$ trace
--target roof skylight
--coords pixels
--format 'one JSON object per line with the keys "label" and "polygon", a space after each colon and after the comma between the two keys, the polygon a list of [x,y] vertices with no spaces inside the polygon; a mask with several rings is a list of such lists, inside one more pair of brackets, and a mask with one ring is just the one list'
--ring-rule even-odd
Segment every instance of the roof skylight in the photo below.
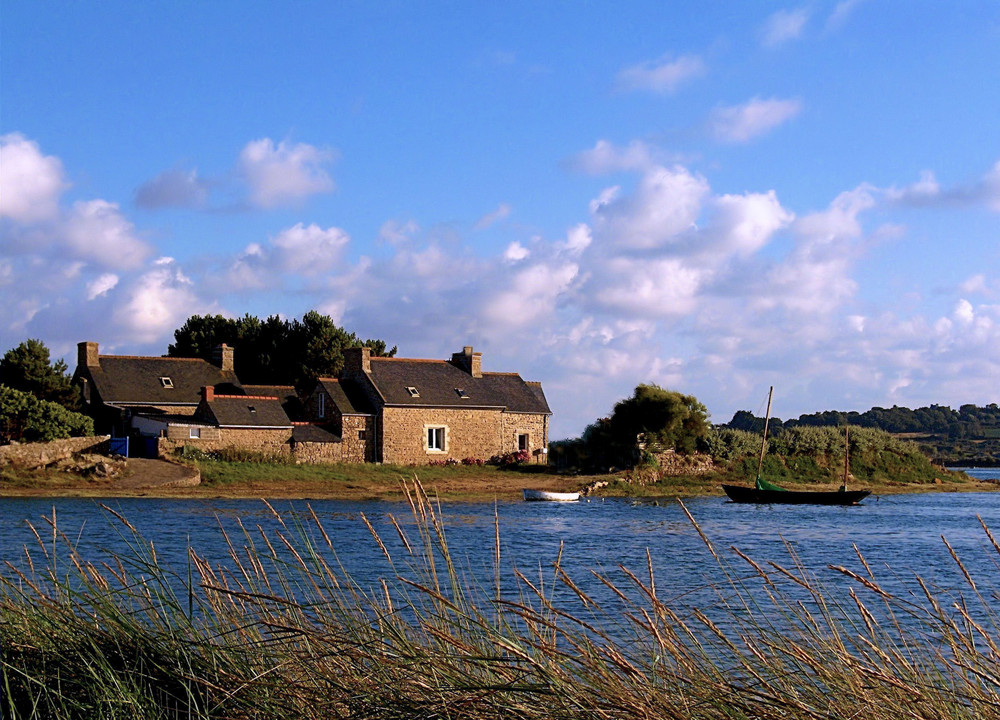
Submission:
{"label": "roof skylight", "polygon": [[416,387],[410,386],[406,387],[406,389],[409,394],[412,398],[419,398],[420,395]]}
{"label": "roof skylight", "polygon": [[173,389],[174,387],[173,383],[171,378],[165,376],[159,378],[159,382],[160,381],[163,388],[169,389]]}

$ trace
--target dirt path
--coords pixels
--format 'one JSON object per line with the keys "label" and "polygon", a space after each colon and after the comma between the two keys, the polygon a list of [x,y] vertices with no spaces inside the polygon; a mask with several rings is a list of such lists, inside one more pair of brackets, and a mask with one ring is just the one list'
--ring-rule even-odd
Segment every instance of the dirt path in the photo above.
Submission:
{"label": "dirt path", "polygon": [[157,459],[149,459],[131,458],[127,460],[126,471],[123,476],[114,480],[111,485],[112,489],[131,490],[176,487],[190,487],[198,485],[201,481],[200,474],[197,469]]}

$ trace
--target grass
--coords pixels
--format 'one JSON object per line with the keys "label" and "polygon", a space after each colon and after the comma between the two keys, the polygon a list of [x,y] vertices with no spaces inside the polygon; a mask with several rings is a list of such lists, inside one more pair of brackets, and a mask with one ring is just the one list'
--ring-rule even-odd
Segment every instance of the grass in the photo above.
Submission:
{"label": "grass", "polygon": [[[213,567],[192,547],[185,568],[166,568],[124,517],[114,516],[130,552],[99,565],[77,554],[53,518],[37,531],[38,545],[0,575],[0,693],[3,717],[74,718],[522,718],[626,719],[639,718],[886,720],[995,717],[1000,706],[1000,649],[991,578],[973,577],[952,553],[967,582],[957,601],[922,584],[922,592],[899,596],[884,587],[859,552],[859,571],[831,566],[821,577],[801,566],[791,549],[786,564],[759,564],[738,551],[717,549],[696,525],[716,565],[708,571],[719,602],[714,608],[681,608],[663,600],[650,564],[615,574],[570,578],[557,555],[541,578],[501,570],[510,563],[495,532],[493,577],[478,581],[457,570],[439,510],[416,483],[405,488],[414,523],[391,520],[400,551],[394,557],[369,523],[373,540],[384,552],[386,571],[374,588],[361,587],[340,566],[333,543],[318,518],[277,517],[281,529],[268,535],[255,528],[226,538],[232,553],[227,568]],[[1000,548],[984,525],[990,553]],[[595,586],[612,600],[595,600]]]}

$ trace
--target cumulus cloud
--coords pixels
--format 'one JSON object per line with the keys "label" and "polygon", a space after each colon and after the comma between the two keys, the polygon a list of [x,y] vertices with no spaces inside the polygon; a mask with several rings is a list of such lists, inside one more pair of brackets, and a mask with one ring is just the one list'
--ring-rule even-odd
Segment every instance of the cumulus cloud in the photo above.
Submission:
{"label": "cumulus cloud", "polygon": [[509,262],[518,262],[527,258],[530,256],[530,251],[518,242],[516,241],[509,244],[504,252],[503,258]]}
{"label": "cumulus cloud", "polygon": [[199,177],[196,170],[173,169],[161,173],[138,188],[135,195],[135,202],[137,206],[148,209],[156,209],[168,207],[174,207],[198,209],[204,207],[208,201],[209,191],[208,184]]}
{"label": "cumulus cloud", "polygon": [[505,288],[489,297],[485,304],[483,314],[484,320],[496,328],[503,328],[507,329],[525,326],[540,320],[549,320],[559,296],[568,290],[580,270],[574,262],[561,265],[537,264],[518,271],[509,279]]}
{"label": "cumulus cloud", "polygon": [[685,55],[672,60],[667,56],[654,61],[648,61],[620,70],[616,81],[619,89],[628,91],[643,90],[663,94],[672,94],[684,83],[704,74],[706,70],[703,60],[695,55]]}
{"label": "cumulus cloud", "polygon": [[511,207],[505,203],[501,203],[495,210],[480,217],[474,225],[474,230],[482,230],[508,217],[511,212]]}
{"label": "cumulus cloud", "polygon": [[53,219],[58,215],[60,194],[69,186],[65,180],[61,161],[57,157],[43,155],[37,143],[17,133],[0,136],[0,217],[7,217],[19,223],[31,223]]}
{"label": "cumulus cloud", "polygon": [[644,173],[634,194],[630,196],[619,196],[615,193],[602,194],[600,202],[592,207],[598,228],[605,239],[621,247],[637,249],[651,249],[677,242],[680,235],[692,229],[701,211],[702,205],[709,192],[709,186],[705,179],[678,165],[671,168],[655,167]]}
{"label": "cumulus cloud", "polygon": [[396,220],[389,220],[383,223],[379,231],[378,239],[390,245],[397,246],[409,243],[414,236],[419,232],[420,226],[412,219],[404,222]]}
{"label": "cumulus cloud", "polygon": [[136,237],[134,226],[121,212],[117,204],[101,200],[75,202],[64,223],[63,236],[67,245],[78,257],[99,263],[107,267],[130,269],[138,267],[150,253],[150,248]]}
{"label": "cumulus cloud", "polygon": [[766,47],[776,47],[801,36],[810,14],[809,9],[804,7],[791,10],[779,10],[770,16],[764,26],[762,34],[762,44]]}
{"label": "cumulus cloud", "polygon": [[640,141],[633,141],[623,148],[617,146],[605,140],[599,140],[593,148],[579,153],[572,158],[571,164],[574,169],[592,175],[596,175],[625,170],[640,170],[653,165],[652,150],[648,145]]}
{"label": "cumulus cloud", "polygon": [[574,255],[578,255],[587,249],[592,244],[592,233],[590,227],[585,223],[580,223],[568,229],[565,243],[561,247],[567,252]]}
{"label": "cumulus cloud", "polygon": [[87,300],[92,300],[105,295],[114,288],[116,287],[119,281],[119,276],[112,273],[104,273],[99,276],[87,284],[86,289]]}
{"label": "cumulus cloud", "polygon": [[137,278],[126,291],[122,303],[115,308],[111,321],[125,332],[132,342],[150,343],[166,337],[188,317],[201,309],[202,305],[194,290],[192,282],[171,258],[163,257],[154,262],[154,267]]}
{"label": "cumulus cloud", "polygon": [[334,153],[304,143],[292,144],[282,141],[276,146],[269,137],[249,142],[241,151],[238,164],[240,173],[250,187],[250,203],[259,207],[268,208],[299,202],[312,195],[329,192],[334,189],[334,183],[323,167],[334,160]]}
{"label": "cumulus cloud", "polygon": [[271,240],[271,244],[277,250],[281,265],[286,271],[312,275],[328,271],[339,261],[341,252],[347,245],[350,239],[347,233],[340,228],[332,227],[324,229],[313,223],[305,227],[303,223],[298,224],[281,232]]}
{"label": "cumulus cloud", "polygon": [[744,143],[768,132],[798,115],[802,109],[802,101],[795,99],[766,99],[754,98],[745,104],[720,108],[713,112],[710,121],[711,133],[720,141],[730,143]]}
{"label": "cumulus cloud", "polygon": [[708,241],[706,245],[714,252],[732,253],[749,256],[761,249],[777,231],[789,225],[794,220],[794,214],[782,207],[773,189],[766,193],[749,193],[742,195],[725,194],[716,198],[711,202],[714,215],[705,232]]}

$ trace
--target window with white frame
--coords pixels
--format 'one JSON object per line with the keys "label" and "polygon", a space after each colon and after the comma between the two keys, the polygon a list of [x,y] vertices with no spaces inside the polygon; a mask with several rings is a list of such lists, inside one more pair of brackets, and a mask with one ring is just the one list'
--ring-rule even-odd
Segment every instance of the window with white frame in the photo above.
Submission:
{"label": "window with white frame", "polygon": [[201,427],[189,427],[189,439],[201,439]]}
{"label": "window with white frame", "polygon": [[444,452],[446,440],[446,428],[438,426],[434,427],[426,427],[427,439],[427,450],[435,452]]}

